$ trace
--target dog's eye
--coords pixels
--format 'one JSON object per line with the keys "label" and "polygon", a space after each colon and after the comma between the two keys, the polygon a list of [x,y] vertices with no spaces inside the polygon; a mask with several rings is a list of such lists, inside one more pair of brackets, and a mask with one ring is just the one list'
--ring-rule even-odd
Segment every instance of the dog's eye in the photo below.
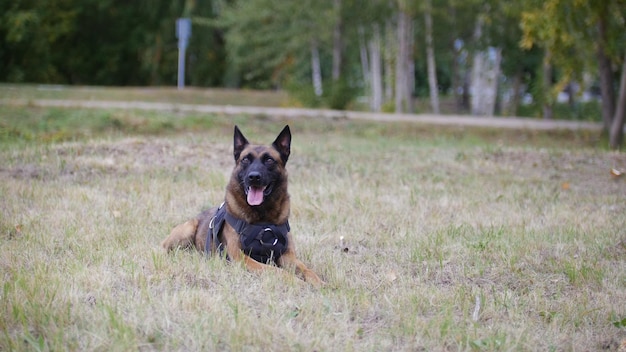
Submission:
{"label": "dog's eye", "polygon": [[267,165],[272,165],[276,162],[275,161],[274,159],[270,157],[267,157],[264,159],[264,163]]}
{"label": "dog's eye", "polygon": [[245,156],[241,161],[242,164],[246,165],[250,163],[251,161],[249,156]]}

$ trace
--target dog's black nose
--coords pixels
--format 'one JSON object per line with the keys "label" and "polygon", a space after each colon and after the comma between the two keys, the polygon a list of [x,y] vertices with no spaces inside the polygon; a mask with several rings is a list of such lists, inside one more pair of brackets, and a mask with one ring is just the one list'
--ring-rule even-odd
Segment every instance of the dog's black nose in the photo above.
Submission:
{"label": "dog's black nose", "polygon": [[248,178],[250,182],[259,182],[261,179],[261,173],[259,172],[253,171],[248,174]]}

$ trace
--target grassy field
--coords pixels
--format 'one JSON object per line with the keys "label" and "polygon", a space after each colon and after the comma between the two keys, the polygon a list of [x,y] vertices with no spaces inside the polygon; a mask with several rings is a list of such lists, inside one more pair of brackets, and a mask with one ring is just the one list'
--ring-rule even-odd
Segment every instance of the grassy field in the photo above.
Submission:
{"label": "grassy field", "polygon": [[7,99],[64,99],[87,100],[159,102],[168,101],[187,104],[239,105],[262,106],[279,106],[288,105],[290,101],[288,96],[285,92],[271,91],[246,91],[222,89],[201,89],[188,87],[181,91],[170,87],[115,88],[107,87],[78,87],[58,85],[22,85],[0,84],[0,97]]}
{"label": "grassy field", "polygon": [[[402,123],[382,123],[238,116],[234,118],[139,111],[59,109],[0,107],[0,273],[3,284],[0,294],[0,351],[27,350],[125,351],[129,350],[200,351],[491,351],[498,350],[585,351],[626,349],[626,179],[611,177],[610,169],[626,169],[626,154],[597,149],[595,137],[581,132],[546,132],[448,128]],[[237,123],[252,142],[271,142],[285,123],[292,127],[293,141],[289,164],[292,205],[291,224],[300,257],[329,283],[320,291],[299,280],[268,273],[253,275],[239,265],[191,252],[165,253],[157,246],[173,227],[207,206],[221,202],[232,165],[232,126]]]}
{"label": "grassy field", "polygon": [[[285,91],[262,91],[219,89],[212,89],[188,87],[181,91],[173,87],[144,87],[140,88],[132,87],[127,88],[88,86],[2,84],[0,82],[0,99],[60,99],[102,101],[131,101],[154,102],[168,102],[184,104],[198,104],[244,106],[277,107],[307,107],[306,101],[316,98],[311,97],[303,99],[297,94],[290,94]],[[562,103],[555,104],[553,113],[556,120],[592,121],[601,122],[600,107],[598,102],[579,102],[573,107],[568,104]],[[444,95],[439,97],[440,103],[440,109],[443,114],[463,114],[468,112],[459,111],[454,97]],[[527,117],[542,118],[542,106],[535,104],[520,106],[517,112],[518,116]],[[428,97],[414,97],[413,104],[415,113],[428,113],[432,112]],[[347,110],[360,111],[369,111],[366,97],[359,97],[348,105]],[[386,103],[383,110],[387,112],[393,112],[393,103]]]}

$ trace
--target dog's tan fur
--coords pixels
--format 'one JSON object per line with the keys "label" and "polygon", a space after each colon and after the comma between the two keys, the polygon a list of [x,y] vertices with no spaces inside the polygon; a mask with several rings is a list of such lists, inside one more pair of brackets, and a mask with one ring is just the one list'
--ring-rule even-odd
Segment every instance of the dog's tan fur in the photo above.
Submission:
{"label": "dog's tan fur", "polygon": [[[285,167],[290,151],[291,134],[287,125],[271,146],[250,144],[235,126],[235,143],[234,154],[236,163],[226,189],[225,206],[228,213],[251,224],[258,223],[266,223],[281,224],[287,222],[290,211],[290,202],[287,190],[287,172]],[[271,192],[260,206],[250,206],[246,200],[246,195],[240,179],[240,174],[244,170],[246,161],[242,163],[243,158],[249,158],[253,160],[264,158],[271,158],[273,162],[269,166],[278,177]],[[193,247],[199,251],[204,251],[210,222],[217,211],[217,207],[201,212],[197,217],[187,221],[175,227],[167,238],[161,242],[161,246],[168,251],[181,247]],[[225,246],[225,252],[231,260],[241,262],[251,271],[276,270],[275,266],[258,262],[242,252],[240,236],[226,221],[217,239]],[[320,286],[325,283],[296,256],[293,237],[289,231],[287,235],[288,243],[286,251],[279,257],[276,263],[279,267],[295,268],[296,272],[313,285]],[[217,249],[215,243],[211,243],[211,253],[215,253]]]}

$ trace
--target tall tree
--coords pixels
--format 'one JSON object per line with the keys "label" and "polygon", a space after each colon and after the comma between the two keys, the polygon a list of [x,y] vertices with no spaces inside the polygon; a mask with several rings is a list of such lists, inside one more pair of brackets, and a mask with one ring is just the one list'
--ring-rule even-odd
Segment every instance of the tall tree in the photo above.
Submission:
{"label": "tall tree", "polygon": [[370,76],[368,50],[368,44],[365,35],[365,29],[363,25],[358,25],[359,56],[361,68],[361,72],[364,85],[367,89],[370,84]]}
{"label": "tall tree", "polygon": [[62,0],[53,0],[42,2],[34,0],[27,0],[23,1],[0,1],[0,80],[12,82],[47,82],[67,83],[64,77],[64,70],[58,66],[57,60],[69,53],[64,50],[60,54],[55,48],[63,47],[65,39],[78,29],[76,21],[80,13],[80,8],[76,8],[72,3]]}
{"label": "tall tree", "polygon": [[342,0],[333,0],[333,13],[335,18],[335,22],[333,27],[332,42],[332,80],[336,82],[340,79],[341,75],[342,57],[343,50],[342,35],[343,28],[342,13]]}
{"label": "tall tree", "polygon": [[411,84],[413,81],[412,72],[413,51],[412,53],[413,44],[413,10],[410,3],[406,1],[399,0],[398,4],[397,21],[397,38],[398,48],[396,58],[396,70],[395,109],[396,113],[408,112],[412,112],[412,97],[413,87]]}
{"label": "tall tree", "polygon": [[471,107],[472,113],[478,115],[494,115],[500,95],[501,69],[501,63],[503,59],[503,48],[510,34],[506,29],[511,23],[507,16],[501,1],[483,1],[477,16],[472,45],[474,50],[471,85],[472,102]]}
{"label": "tall tree", "polygon": [[369,80],[371,87],[370,106],[371,110],[377,112],[381,111],[383,99],[382,65],[381,48],[382,50],[381,41],[380,29],[376,24],[373,29],[374,33],[369,43],[369,50],[370,56],[369,61],[371,65],[369,69],[371,76]]}
{"label": "tall tree", "polygon": [[609,17],[609,6],[599,6],[597,19],[598,41],[596,47],[596,52],[598,63],[601,94],[603,99],[602,108],[602,116],[604,124],[604,128],[607,132],[610,130],[615,109],[615,96],[613,80],[613,73],[611,60],[607,52],[608,38],[607,20]]}
{"label": "tall tree", "polygon": [[[277,87],[287,82],[311,77],[312,46],[317,48],[320,58],[320,65],[323,60],[324,48],[331,48],[334,16],[331,16],[333,7],[331,0],[295,2],[288,2],[277,0],[251,0],[247,1],[237,1],[224,7],[219,24],[226,30],[226,45],[229,57],[242,78],[242,84],[258,88],[270,86]],[[309,86],[312,87],[312,79],[309,79]]]}
{"label": "tall tree", "polygon": [[474,32],[477,14],[482,7],[480,0],[434,0],[433,13],[435,17],[434,24],[435,45],[441,48],[438,52],[437,60],[447,62],[447,66],[450,71],[450,85],[456,101],[457,112],[468,112],[470,108],[470,75],[471,55],[479,45],[474,43]]}
{"label": "tall tree", "polygon": [[311,64],[312,80],[313,84],[314,92],[317,97],[321,97],[323,93],[323,86],[321,65],[320,61],[319,48],[316,39],[311,39]]}
{"label": "tall tree", "polygon": [[614,68],[623,70],[626,57],[626,14],[623,10],[626,6],[626,0],[607,0],[603,1],[583,0],[572,2],[560,0],[532,1],[523,14],[521,23],[524,33],[522,45],[527,48],[537,45],[550,52],[551,62],[560,67],[563,72],[562,78],[556,86],[559,90],[574,78],[581,82],[583,73],[590,70],[598,70],[601,86],[603,119],[605,128],[609,135],[610,148],[619,148],[623,141],[624,115],[626,100],[626,92],[621,92],[622,88],[626,89],[626,82],[622,85],[622,78],[626,81],[626,75],[621,74],[618,84],[620,88],[616,101],[613,88],[617,83],[613,76]]}
{"label": "tall tree", "polygon": [[545,50],[544,58],[542,64],[541,80],[542,104],[542,115],[544,119],[549,120],[553,118],[553,105],[554,100],[553,98],[554,94],[551,90],[552,82],[553,69],[550,57],[551,57],[550,50]]}
{"label": "tall tree", "polygon": [[438,114],[440,113],[439,104],[439,97],[436,70],[436,64],[433,40],[432,10],[432,0],[426,0],[425,3],[424,13],[425,25],[425,36],[427,59],[427,63],[428,77],[431,106],[433,113]]}
{"label": "tall tree", "polygon": [[384,38],[383,43],[384,47],[383,56],[384,98],[387,101],[394,101],[394,94],[396,75],[394,68],[397,64],[397,60],[398,44],[396,38],[396,30],[393,25],[392,20],[392,16],[390,15],[385,22],[385,25],[383,35]]}
{"label": "tall tree", "polygon": [[623,143],[624,135],[624,129],[626,110],[626,60],[623,60],[622,65],[622,69],[619,87],[619,92],[618,103],[616,107],[612,123],[611,124],[609,139],[611,148],[616,149],[620,148]]}
{"label": "tall tree", "polygon": [[[474,115],[484,115],[488,116],[493,115],[492,105],[493,87],[494,66],[492,56],[484,49],[475,51],[472,62],[471,81],[471,113]],[[480,42],[483,38],[483,29],[485,21],[485,14],[481,14],[477,18],[474,30],[474,42]]]}
{"label": "tall tree", "polygon": [[[391,6],[387,0],[375,0],[364,2],[357,0],[342,0],[343,16],[342,22],[345,26],[344,34],[353,36],[354,40],[346,40],[347,43],[357,43],[358,47],[354,53],[358,53],[358,58],[363,86],[369,97],[370,110],[375,111],[381,111],[385,99],[384,88],[389,76],[390,72],[384,69],[392,43],[390,43],[386,29],[386,23],[389,23],[391,15]],[[352,27],[352,32],[348,29]]]}
{"label": "tall tree", "polygon": [[[522,31],[519,25],[509,25],[512,23],[519,23],[524,6],[524,2],[498,2],[493,5],[498,7],[497,13],[494,17],[498,19],[492,28],[491,35],[502,51],[502,62],[501,69],[502,75],[507,78],[501,81],[502,86],[501,93],[501,106],[503,114],[516,115],[523,95],[531,84],[538,85],[534,81],[538,76],[539,70],[544,55],[543,51],[535,49],[531,50],[526,50],[520,47],[520,41],[522,37]],[[540,97],[544,97],[551,92],[547,91],[545,94],[537,95],[533,97],[537,102]],[[551,85],[546,88],[550,89]]]}
{"label": "tall tree", "polygon": [[[21,1],[0,1],[0,81],[106,85],[119,85],[174,84],[176,80],[176,40],[174,34],[174,20],[182,14],[183,2],[143,0],[132,1],[108,0],[55,0],[43,1],[25,0]],[[214,28],[194,28],[189,51],[189,66],[187,71],[192,82],[198,85],[220,85],[223,69],[223,39]],[[192,16],[214,17],[213,5],[217,0],[196,3]]]}

